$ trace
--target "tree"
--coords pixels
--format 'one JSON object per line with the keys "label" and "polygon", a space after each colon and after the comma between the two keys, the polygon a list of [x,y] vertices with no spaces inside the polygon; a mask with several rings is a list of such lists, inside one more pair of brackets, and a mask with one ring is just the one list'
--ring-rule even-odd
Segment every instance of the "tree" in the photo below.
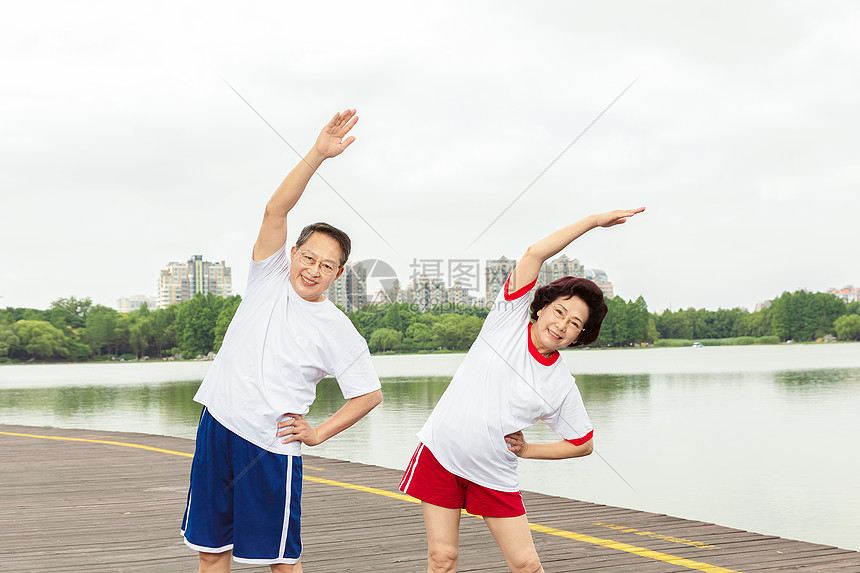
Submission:
{"label": "tree", "polygon": [[158,356],[162,356],[165,351],[176,347],[175,320],[179,305],[170,305],[169,307],[155,310],[150,316],[152,331],[151,342],[155,349]]}
{"label": "tree", "polygon": [[390,305],[382,322],[383,322],[384,327],[392,329],[401,333],[405,331],[399,309],[397,304],[395,303]]}
{"label": "tree", "polygon": [[19,350],[20,344],[20,340],[17,336],[13,327],[0,323],[0,357],[4,357],[15,354]]}
{"label": "tree", "polygon": [[393,350],[397,348],[403,338],[403,334],[393,329],[383,327],[375,330],[371,336],[369,347],[372,351],[382,351]]}
{"label": "tree", "polygon": [[52,302],[48,312],[50,316],[50,320],[54,326],[61,328],[57,321],[62,321],[65,325],[75,329],[84,327],[87,315],[92,307],[92,301],[90,298],[78,299],[72,296],[68,298],[61,298]]}
{"label": "tree", "polygon": [[848,314],[840,317],[834,321],[833,325],[839,340],[860,340],[860,315],[854,314]]}
{"label": "tree", "polygon": [[790,339],[797,340],[812,340],[830,334],[836,334],[832,323],[846,312],[846,305],[840,298],[834,295],[823,293],[813,293],[803,290],[792,293],[785,292],[772,303],[772,318],[773,334],[784,340]]}
{"label": "tree", "polygon": [[140,358],[146,354],[152,339],[152,319],[148,316],[143,318],[139,318],[130,324],[128,329],[129,343],[136,356]]}
{"label": "tree", "polygon": [[20,320],[15,325],[15,333],[19,340],[20,345],[26,353],[35,358],[47,359],[65,357],[69,354],[66,345],[66,340],[62,331],[53,326],[49,321],[38,321]]}
{"label": "tree", "polygon": [[772,335],[773,331],[771,319],[772,313],[771,308],[764,308],[756,312],[744,314],[738,321],[737,328],[737,336],[743,336],[760,337]]}
{"label": "tree", "polygon": [[210,293],[205,296],[198,292],[192,299],[181,304],[177,312],[175,322],[177,345],[184,358],[193,358],[199,355],[205,355],[213,350],[215,323],[223,300]]}
{"label": "tree", "polygon": [[84,339],[89,345],[95,353],[100,355],[105,352],[109,353],[116,350],[116,325],[118,313],[113,309],[99,305],[95,305],[88,313],[85,323]]}
{"label": "tree", "polygon": [[406,340],[413,341],[417,348],[427,350],[436,347],[432,331],[429,325],[425,323],[416,321],[406,329]]}

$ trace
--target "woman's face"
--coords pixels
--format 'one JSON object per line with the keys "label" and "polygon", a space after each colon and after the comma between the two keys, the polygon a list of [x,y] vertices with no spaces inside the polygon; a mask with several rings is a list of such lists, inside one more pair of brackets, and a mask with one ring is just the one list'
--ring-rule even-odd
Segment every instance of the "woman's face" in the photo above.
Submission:
{"label": "woman's face", "polygon": [[536,329],[537,341],[542,346],[548,349],[555,349],[564,348],[575,342],[581,333],[589,316],[589,309],[586,303],[578,296],[567,298],[558,298],[537,312],[537,320],[532,328]]}

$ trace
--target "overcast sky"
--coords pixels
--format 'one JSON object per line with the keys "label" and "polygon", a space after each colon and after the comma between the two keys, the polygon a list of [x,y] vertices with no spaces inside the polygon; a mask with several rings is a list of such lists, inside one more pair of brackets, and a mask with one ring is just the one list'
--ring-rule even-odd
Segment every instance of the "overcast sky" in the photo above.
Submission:
{"label": "overcast sky", "polygon": [[[643,295],[651,309],[746,307],[796,289],[822,290],[860,283],[857,213],[860,209],[860,4],[853,2],[684,2],[669,2],[405,2],[105,3],[31,2],[6,6],[0,32],[3,60],[0,84],[0,245],[0,306],[45,308],[58,297],[77,296],[113,307],[118,297],[155,293],[159,269],[197,254],[232,266],[234,291],[244,293],[249,256],[267,198],[299,158],[227,85],[227,81],[294,147],[304,153],[336,110],[358,108],[357,141],[343,155],[324,164],[320,172],[361,217],[317,177],[289,218],[291,242],[306,223],[325,219],[353,236],[353,262],[374,257],[390,263],[405,283],[413,260],[518,258],[530,243],[590,213],[645,205],[648,211],[618,228],[593,230],[564,251],[588,267],[603,269],[624,299]],[[480,237],[475,239],[634,79],[636,83]]]}

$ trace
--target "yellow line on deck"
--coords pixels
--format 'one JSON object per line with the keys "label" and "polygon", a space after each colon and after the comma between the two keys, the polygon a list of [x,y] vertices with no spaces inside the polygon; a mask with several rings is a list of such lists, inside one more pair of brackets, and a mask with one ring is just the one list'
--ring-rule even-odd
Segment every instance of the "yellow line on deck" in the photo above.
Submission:
{"label": "yellow line on deck", "polygon": [[4,432],[0,432],[0,435],[4,435],[46,439],[68,441],[83,442],[122,446],[135,448],[186,457],[193,457],[193,454],[169,450],[136,444],[121,442],[87,439],[66,437],[38,435]]}
{"label": "yellow line on deck", "polygon": [[[537,532],[613,549],[707,573],[739,573],[738,571],[691,560],[652,550],[611,540],[535,524],[529,523],[530,529]],[[193,457],[193,454],[163,449],[130,443],[55,436],[49,436],[4,432],[0,432],[1,435],[93,443],[122,446],[135,448],[186,457]],[[381,489],[335,481],[328,479],[304,475],[305,480],[383,496],[412,503],[422,503],[417,498],[400,493],[396,493]],[[469,515],[464,509],[463,514]]]}

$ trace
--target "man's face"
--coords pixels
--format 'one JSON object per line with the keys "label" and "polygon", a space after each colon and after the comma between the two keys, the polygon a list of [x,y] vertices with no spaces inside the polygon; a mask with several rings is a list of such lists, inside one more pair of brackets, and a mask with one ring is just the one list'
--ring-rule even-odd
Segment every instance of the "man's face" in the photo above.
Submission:
{"label": "man's face", "polygon": [[[315,231],[301,247],[292,247],[291,254],[290,280],[297,293],[303,298],[312,302],[317,302],[323,300],[323,294],[331,284],[344,271],[340,266],[341,249],[338,243],[334,238]],[[326,269],[336,269],[327,274]],[[313,259],[312,263],[308,265],[309,259]]]}

